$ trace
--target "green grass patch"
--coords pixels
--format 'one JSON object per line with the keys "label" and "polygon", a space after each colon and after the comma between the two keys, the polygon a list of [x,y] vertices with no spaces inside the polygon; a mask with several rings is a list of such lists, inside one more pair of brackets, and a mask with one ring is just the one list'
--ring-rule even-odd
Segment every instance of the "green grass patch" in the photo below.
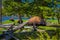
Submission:
{"label": "green grass patch", "polygon": [[[4,21],[1,23],[3,24],[14,23],[12,21],[8,20]],[[46,22],[57,23],[58,23],[58,20],[46,20]],[[26,22],[28,20],[23,20],[23,22]],[[18,20],[15,20],[15,22],[16,24]]]}
{"label": "green grass patch", "polygon": [[46,22],[58,23],[58,20],[46,20]]}
{"label": "green grass patch", "polygon": [[7,29],[4,28],[0,28],[0,34],[5,30]]}
{"label": "green grass patch", "polygon": [[47,30],[57,30],[55,29],[57,28],[53,27],[42,26],[37,27],[40,29]]}
{"label": "green grass patch", "polygon": [[[12,21],[8,20],[4,21],[3,20],[2,24],[6,24],[13,23]],[[16,24],[18,20],[15,20],[15,22]],[[24,23],[26,20],[23,20]]]}

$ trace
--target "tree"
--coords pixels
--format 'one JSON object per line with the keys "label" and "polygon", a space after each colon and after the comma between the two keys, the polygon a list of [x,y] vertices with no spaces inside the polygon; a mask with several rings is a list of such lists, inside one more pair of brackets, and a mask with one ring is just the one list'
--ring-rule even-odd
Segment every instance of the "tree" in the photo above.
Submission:
{"label": "tree", "polygon": [[58,21],[59,25],[60,23],[60,11],[59,13],[60,9],[58,7],[56,10],[56,14]]}
{"label": "tree", "polygon": [[[56,14],[55,15],[54,10],[52,8],[54,8],[56,6],[56,0],[54,0],[54,2],[50,0],[34,0],[34,2],[31,2],[31,3],[26,0],[26,2],[22,2],[21,0],[7,0],[9,1],[4,1],[3,4],[4,8],[3,11],[4,9],[3,15],[5,13],[9,13],[9,15],[15,14],[14,15],[18,14],[19,18],[19,20],[21,20],[21,16],[24,16],[25,15],[29,17],[30,16],[36,16],[37,15],[43,18],[45,18],[47,16],[52,16],[52,19]],[[18,3],[18,1],[19,1],[19,2]],[[53,4],[53,5],[52,6],[52,4]],[[49,5],[50,5],[50,6],[49,7]],[[54,6],[54,7],[53,7],[53,6]]]}
{"label": "tree", "polygon": [[19,2],[15,2],[14,0],[7,0],[9,1],[6,0],[4,1],[3,2],[3,6],[5,8],[1,11],[3,12],[4,9],[4,12],[3,14],[6,13],[4,14],[9,13],[8,15],[14,15],[12,14],[16,15],[18,13],[19,20],[21,20],[21,16],[22,12],[21,14],[22,10],[22,6],[21,5],[23,4]]}

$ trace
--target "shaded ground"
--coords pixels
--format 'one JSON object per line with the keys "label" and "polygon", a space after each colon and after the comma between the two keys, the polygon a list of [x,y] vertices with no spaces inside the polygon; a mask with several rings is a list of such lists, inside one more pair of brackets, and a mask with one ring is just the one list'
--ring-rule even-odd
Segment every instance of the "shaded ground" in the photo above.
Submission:
{"label": "shaded ground", "polygon": [[[20,40],[60,40],[60,39],[58,39],[60,37],[60,31],[59,31],[60,29],[58,30],[55,27],[46,27],[46,26],[40,26],[37,28],[41,30],[47,30],[43,32],[40,32],[40,31],[32,31],[32,28],[24,28],[23,30],[27,30],[25,32],[24,31],[22,32],[22,31],[20,31],[20,30],[16,31],[14,34],[16,37],[19,38]],[[5,30],[5,29],[1,29],[0,31],[2,33],[2,30]],[[59,35],[58,34],[59,33]],[[58,32],[57,32],[58,31]],[[59,36],[59,37],[58,37]]]}
{"label": "shaded ground", "polygon": [[54,30],[52,33],[52,31],[40,32],[30,31],[32,32],[28,32],[18,33],[15,34],[19,34],[14,36],[18,36],[16,37],[22,40],[24,39],[25,40],[50,40],[50,39],[54,40],[58,40],[58,36],[56,32]]}

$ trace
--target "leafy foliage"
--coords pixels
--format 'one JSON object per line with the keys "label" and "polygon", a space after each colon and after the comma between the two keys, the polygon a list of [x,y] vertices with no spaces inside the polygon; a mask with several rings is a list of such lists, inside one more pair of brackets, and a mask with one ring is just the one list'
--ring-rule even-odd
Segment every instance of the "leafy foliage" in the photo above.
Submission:
{"label": "leafy foliage", "polygon": [[35,16],[37,15],[45,18],[48,16],[49,17],[53,17],[51,18],[57,17],[58,18],[58,21],[59,19],[60,18],[56,16],[58,15],[59,17],[59,14],[59,13],[55,11],[59,10],[56,8],[57,1],[55,0],[34,0],[34,2],[30,3],[26,1],[27,2],[23,2],[19,1],[19,2],[15,0],[7,0],[9,1],[6,0],[1,3],[3,4],[2,13],[4,15],[17,15],[17,14],[21,16],[19,17],[24,16],[26,17]]}

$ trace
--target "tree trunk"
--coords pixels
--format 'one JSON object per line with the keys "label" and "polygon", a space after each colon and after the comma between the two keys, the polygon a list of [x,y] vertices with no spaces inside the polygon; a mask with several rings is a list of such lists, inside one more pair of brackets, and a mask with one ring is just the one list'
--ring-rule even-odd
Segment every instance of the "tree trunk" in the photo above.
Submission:
{"label": "tree trunk", "polygon": [[0,26],[2,23],[2,16],[0,12]]}
{"label": "tree trunk", "polygon": [[60,23],[60,16],[58,12],[57,17],[59,25]]}
{"label": "tree trunk", "polygon": [[60,18],[58,16],[58,22],[60,25]]}
{"label": "tree trunk", "polygon": [[2,23],[2,1],[0,0],[1,4],[0,2],[0,26]]}
{"label": "tree trunk", "polygon": [[46,26],[46,20],[45,20],[43,15],[42,12],[40,18],[41,16],[41,24],[42,26]]}
{"label": "tree trunk", "polygon": [[23,23],[23,21],[20,14],[18,14],[18,20],[19,18],[18,23],[21,24]]}

